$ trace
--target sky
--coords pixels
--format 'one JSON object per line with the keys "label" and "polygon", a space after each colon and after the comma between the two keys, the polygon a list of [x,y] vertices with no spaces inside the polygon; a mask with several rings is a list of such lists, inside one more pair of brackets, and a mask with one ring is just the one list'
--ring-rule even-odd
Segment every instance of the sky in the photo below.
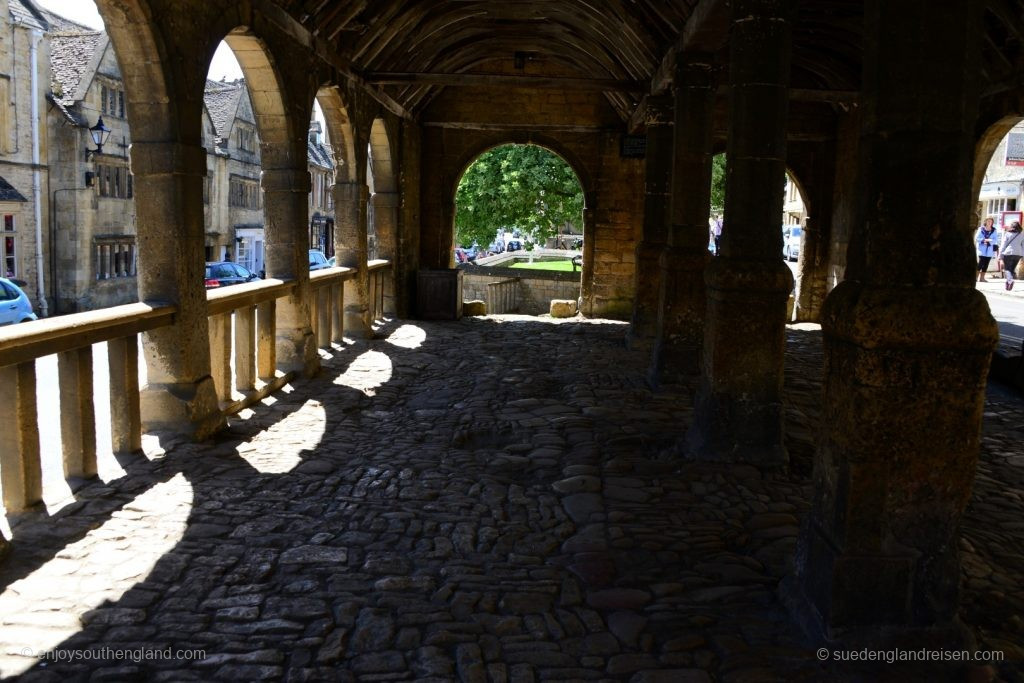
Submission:
{"label": "sky", "polygon": [[[95,29],[103,29],[103,22],[92,0],[35,0],[36,3],[49,10],[62,16]],[[210,66],[208,77],[212,80],[220,80],[225,76],[229,81],[243,76],[241,70],[230,48],[222,42],[215,53]]]}

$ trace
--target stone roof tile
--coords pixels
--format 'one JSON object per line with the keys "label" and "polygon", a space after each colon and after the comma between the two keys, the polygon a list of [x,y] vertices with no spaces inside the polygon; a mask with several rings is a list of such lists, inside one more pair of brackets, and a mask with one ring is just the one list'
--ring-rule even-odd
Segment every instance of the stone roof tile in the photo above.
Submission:
{"label": "stone roof tile", "polygon": [[51,33],[50,41],[51,64],[53,75],[52,89],[56,101],[65,106],[74,104],[74,95],[97,49],[104,42],[105,36],[104,32],[93,31],[69,30]]}
{"label": "stone roof tile", "polygon": [[237,110],[240,97],[245,87],[244,81],[226,82],[219,82],[207,80],[204,95],[204,100],[217,136],[223,139],[227,138]]}
{"label": "stone roof tile", "polygon": [[48,28],[44,17],[44,13],[29,2],[25,2],[22,0],[9,0],[9,13],[13,20],[19,23],[30,27],[44,30]]}

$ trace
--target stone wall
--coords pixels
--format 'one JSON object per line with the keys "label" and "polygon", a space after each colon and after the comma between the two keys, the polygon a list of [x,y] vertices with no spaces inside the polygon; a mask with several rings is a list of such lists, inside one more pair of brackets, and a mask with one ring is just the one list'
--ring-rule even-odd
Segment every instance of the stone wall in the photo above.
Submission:
{"label": "stone wall", "polygon": [[[0,87],[5,99],[0,104],[4,111],[0,121],[0,175],[26,200],[5,202],[0,207],[0,214],[14,216],[15,226],[14,240],[16,260],[13,276],[28,283],[24,289],[37,313],[40,307],[37,289],[36,244],[36,222],[32,167],[31,74],[29,50],[30,30],[11,22],[8,3],[4,0],[0,4],[0,79],[4,79]],[[38,121],[40,153],[40,221],[45,243],[49,222],[49,191],[47,179],[48,149],[46,134],[46,113],[48,105],[44,97],[50,86],[49,54],[47,40],[37,41]],[[48,273],[44,270],[44,278],[49,289]],[[44,269],[49,256],[44,253]],[[8,273],[0,270],[0,277]]]}
{"label": "stone wall", "polygon": [[[123,88],[119,65],[112,46],[107,43],[93,73],[86,69],[81,87],[85,90],[73,109],[90,126],[102,116],[111,132],[102,154],[86,155],[85,149],[96,149],[87,130],[79,125],[74,125],[56,108],[51,107],[48,119],[50,143],[53,153],[50,175],[54,196],[55,275],[52,290],[57,313],[71,313],[137,301],[137,278],[133,276],[98,278],[97,273],[103,269],[98,246],[116,238],[124,239],[119,244],[136,245],[135,203],[133,198],[102,196],[99,172],[102,167],[115,168],[126,175],[129,170],[128,150],[132,140],[127,119],[102,107],[103,87]],[[91,175],[91,184],[87,183],[87,173]]]}
{"label": "stone wall", "polygon": [[580,273],[528,270],[498,267],[482,267],[465,264],[458,267],[464,271],[463,282],[463,300],[488,300],[488,283],[515,278],[519,280],[517,289],[518,303],[518,313],[528,315],[539,315],[548,313],[551,299],[569,299],[575,301],[580,297]]}
{"label": "stone wall", "polygon": [[[623,122],[601,94],[588,92],[536,92],[524,89],[481,87],[442,93],[424,110],[421,173],[422,204],[420,257],[421,267],[438,268],[451,266],[454,243],[455,192],[462,173],[475,158],[492,147],[512,143],[542,145],[563,157],[577,173],[587,196],[592,225],[584,225],[585,239],[594,245],[584,264],[583,278],[593,286],[584,287],[583,313],[590,316],[628,319],[632,309],[635,242],[639,240],[643,216],[643,196],[634,189],[642,185],[643,160],[622,158],[619,153]],[[511,61],[488,61],[488,71],[511,71]],[[532,67],[550,75],[562,75],[552,68]]]}

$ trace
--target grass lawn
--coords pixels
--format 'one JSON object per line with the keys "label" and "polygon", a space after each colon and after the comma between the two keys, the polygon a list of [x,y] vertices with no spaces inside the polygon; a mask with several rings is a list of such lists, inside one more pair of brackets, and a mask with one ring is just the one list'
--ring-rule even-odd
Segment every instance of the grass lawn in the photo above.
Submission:
{"label": "grass lawn", "polygon": [[537,261],[533,263],[521,262],[516,263],[511,266],[513,268],[561,271],[572,272],[573,268],[571,260],[568,259],[564,260],[542,261]]}

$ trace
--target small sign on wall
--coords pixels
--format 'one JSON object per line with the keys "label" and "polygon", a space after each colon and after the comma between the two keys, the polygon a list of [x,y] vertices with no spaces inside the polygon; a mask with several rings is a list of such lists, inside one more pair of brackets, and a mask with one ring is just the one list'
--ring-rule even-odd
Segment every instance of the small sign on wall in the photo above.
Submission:
{"label": "small sign on wall", "polygon": [[1007,139],[1005,165],[1010,166],[1024,166],[1024,133],[1008,133]]}

